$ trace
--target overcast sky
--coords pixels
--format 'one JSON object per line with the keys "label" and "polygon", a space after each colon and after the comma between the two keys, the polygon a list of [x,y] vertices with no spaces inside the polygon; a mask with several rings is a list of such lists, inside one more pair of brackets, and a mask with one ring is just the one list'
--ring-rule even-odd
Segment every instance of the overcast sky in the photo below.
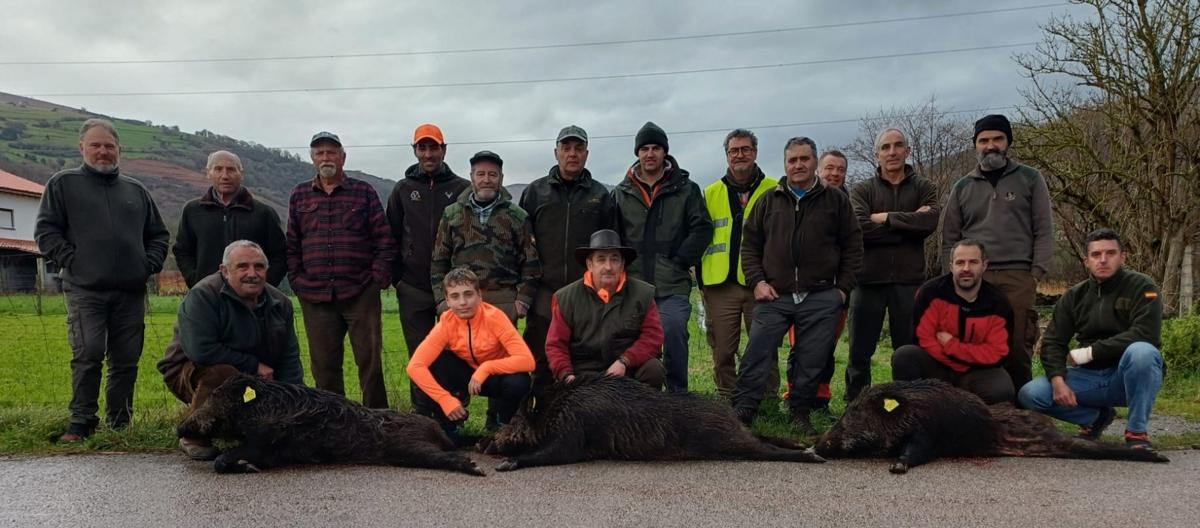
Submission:
{"label": "overcast sky", "polygon": [[[1025,84],[1011,56],[1030,47],[688,74],[565,82],[375,90],[204,95],[105,96],[49,96],[43,94],[284,89],[443,84],[614,75],[847,59],[1034,42],[1042,38],[1038,25],[1054,14],[1088,15],[1082,8],[1064,5],[1002,13],[699,39],[531,50],[330,59],[142,64],[0,65],[0,90],[120,117],[178,126],[185,131],[207,130],[272,147],[304,146],[316,130],[336,131],[348,147],[347,167],[397,180],[414,160],[409,144],[415,126],[428,121],[441,125],[449,145],[448,163],[464,176],[471,153],[487,147],[505,157],[506,183],[527,182],[544,175],[553,162],[553,138],[562,125],[579,124],[593,136],[623,136],[591,141],[588,166],[599,180],[615,184],[634,160],[632,135],[649,119],[664,127],[670,138],[670,152],[701,186],[722,176],[725,165],[721,142],[727,129],[856,119],[885,107],[918,105],[934,94],[945,111],[1020,104],[1017,88]],[[978,3],[973,1],[765,2],[620,0],[587,2],[491,1],[410,2],[406,1],[87,1],[3,0],[5,19],[0,61],[142,60],[363,54],[531,46],[742,32],[915,17],[1050,4],[1053,0]],[[782,144],[793,135],[809,135],[823,148],[848,143],[858,131],[856,122],[756,129],[760,140],[759,163],[768,174],[782,175]]]}

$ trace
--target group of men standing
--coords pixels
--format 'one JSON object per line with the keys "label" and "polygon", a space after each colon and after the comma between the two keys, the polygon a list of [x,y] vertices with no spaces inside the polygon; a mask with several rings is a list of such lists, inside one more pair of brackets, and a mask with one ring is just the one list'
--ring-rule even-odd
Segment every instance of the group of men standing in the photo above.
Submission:
{"label": "group of men standing", "polygon": [[[850,360],[845,373],[848,401],[871,383],[871,359],[887,315],[895,378],[937,377],[963,386],[990,401],[1014,400],[1043,409],[1092,400],[1068,398],[1064,384],[1083,377],[1051,360],[1052,405],[1030,382],[1030,345],[1035,337],[1034,288],[1048,267],[1052,245],[1048,191],[1039,173],[1008,158],[1012,130],[1004,116],[986,116],[975,125],[979,168],[955,184],[943,209],[936,187],[906,162],[911,150],[902,130],[887,128],[876,137],[876,176],[845,189],[846,156],[834,150],[821,154],[811,138],[794,137],[784,146],[784,177],[775,181],[757,165],[758,139],[750,130],[734,129],[723,142],[729,167],[722,178],[702,191],[671,154],[666,131],[648,121],[634,137],[635,162],[611,193],[587,171],[588,135],[580,126],[563,127],[554,145],[556,164],[515,202],[503,186],[503,159],[486,149],[470,157],[470,179],[457,176],[444,161],[447,145],[440,128],[428,123],[415,129],[412,146],[416,159],[383,206],[372,186],[344,174],[345,150],[337,135],[321,131],[309,142],[315,176],[292,189],[285,233],[277,215],[244,188],[241,159],[227,151],[210,154],[206,168],[212,186],[185,207],[173,250],[191,291],[180,307],[176,336],[159,366],[174,393],[195,407],[223,379],[238,372],[301,383],[291,303],[276,287],[285,275],[300,301],[316,387],[342,393],[343,341],[348,333],[365,405],[388,407],[383,380],[380,290],[394,285],[410,361],[413,407],[453,427],[465,418],[465,400],[475,393],[495,398],[488,422],[506,422],[531,384],[568,379],[585,370],[630,376],[672,392],[687,391],[692,277],[702,293],[718,391],[749,424],[763,399],[779,393],[778,347],[789,333],[793,344],[786,363],[787,403],[797,427],[812,433],[810,414],[828,405],[834,349],[849,307]],[[58,174],[47,185],[36,229],[41,249],[62,267],[73,356],[72,418],[62,441],[78,441],[94,431],[101,360],[109,358],[109,426],[128,424],[141,337],[145,280],[163,266],[169,238],[146,188],[118,172],[119,144],[116,128],[104,120],[87,120],[80,133],[83,167]],[[1142,309],[1137,342],[1157,352],[1157,328],[1144,312],[1162,311],[1145,280],[1120,291],[1141,289],[1144,301],[1115,303],[1118,314],[1086,329],[1095,340],[1125,323],[1120,310]],[[1070,355],[1072,365],[1126,367],[1117,345],[1104,342]],[[925,283],[925,243],[941,217],[945,275]],[[1105,423],[1123,393],[1095,411],[1059,414],[1093,430]],[[203,439],[182,439],[183,448],[196,458],[213,455]],[[1055,338],[1075,332],[1065,310],[1051,325]],[[517,319],[528,318],[523,338],[514,339]],[[737,362],[742,324],[750,339]]]}

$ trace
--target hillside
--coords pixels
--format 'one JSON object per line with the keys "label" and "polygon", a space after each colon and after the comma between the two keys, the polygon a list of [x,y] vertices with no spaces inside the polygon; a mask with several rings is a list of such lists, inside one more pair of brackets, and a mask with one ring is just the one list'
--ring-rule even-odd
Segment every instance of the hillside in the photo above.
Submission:
{"label": "hillside", "polygon": [[[102,116],[113,121],[120,133],[123,152],[121,171],[138,179],[151,191],[171,231],[176,227],[184,203],[200,195],[208,184],[203,173],[208,154],[217,150],[228,150],[239,154],[245,168],[245,185],[258,197],[278,210],[282,218],[286,218],[286,207],[290,190],[296,183],[313,175],[313,168],[307,159],[289,152],[268,148],[252,142],[219,135],[204,130],[193,133],[182,132],[176,126],[156,125],[149,122],[101,115],[44,101],[0,93],[0,168],[39,183],[45,183],[53,173],[64,168],[78,166],[81,162],[78,150],[78,128],[86,118]],[[356,171],[348,171],[351,175],[372,184],[385,202],[394,182]]]}

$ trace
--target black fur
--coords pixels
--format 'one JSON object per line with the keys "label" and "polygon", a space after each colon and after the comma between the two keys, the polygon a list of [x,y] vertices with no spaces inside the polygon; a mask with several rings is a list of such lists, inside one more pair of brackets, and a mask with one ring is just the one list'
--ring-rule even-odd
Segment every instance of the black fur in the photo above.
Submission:
{"label": "black fur", "polygon": [[[1018,409],[1006,404],[989,407],[974,394],[937,380],[918,380],[883,384],[870,387],[848,406],[842,417],[818,442],[815,452],[826,458],[898,457],[890,469],[894,473],[905,473],[908,469],[941,457],[981,457],[1014,456],[1128,460],[1167,463],[1167,458],[1155,452],[1099,443],[1065,436],[1056,427],[1052,419],[1040,413]],[[887,398],[899,404],[889,413],[885,408]]]}
{"label": "black fur", "polygon": [[500,429],[491,441],[490,450],[511,456],[495,468],[504,471],[526,467],[575,463],[594,459],[651,460],[737,459],[806,462],[824,462],[821,458],[800,446],[782,439],[760,439],[745,428],[727,406],[693,396],[662,393],[630,378],[583,375],[568,384],[560,382],[545,388],[528,401],[511,423]]}
{"label": "black fur", "polygon": [[[370,409],[331,392],[277,382],[239,374],[223,383],[202,406],[177,427],[177,433],[184,437],[237,439],[241,445],[221,454],[215,461],[215,470],[220,473],[256,472],[262,469],[293,464],[378,464],[451,470],[479,476],[485,475],[468,456],[454,450],[455,446],[433,419],[410,413]],[[248,386],[257,393],[251,401],[243,401]]]}

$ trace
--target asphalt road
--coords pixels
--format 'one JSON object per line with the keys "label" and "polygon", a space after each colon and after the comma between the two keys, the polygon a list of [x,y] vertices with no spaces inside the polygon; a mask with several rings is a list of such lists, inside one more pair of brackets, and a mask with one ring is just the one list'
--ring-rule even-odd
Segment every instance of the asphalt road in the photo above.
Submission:
{"label": "asphalt road", "polygon": [[605,462],[494,473],[495,458],[477,457],[490,476],[481,478],[445,472],[385,467],[308,467],[279,469],[256,475],[216,476],[209,464],[186,461],[180,454],[98,455],[0,459],[0,526],[116,526],[127,528],[170,526],[227,526],[245,528],[264,526],[638,526],[960,526],[1017,527],[1116,526],[1197,527],[1200,521],[1200,451],[1174,451],[1169,464],[1026,459],[939,460],[903,475],[888,474],[885,460],[839,461],[822,465],[748,462],[624,463]]}

